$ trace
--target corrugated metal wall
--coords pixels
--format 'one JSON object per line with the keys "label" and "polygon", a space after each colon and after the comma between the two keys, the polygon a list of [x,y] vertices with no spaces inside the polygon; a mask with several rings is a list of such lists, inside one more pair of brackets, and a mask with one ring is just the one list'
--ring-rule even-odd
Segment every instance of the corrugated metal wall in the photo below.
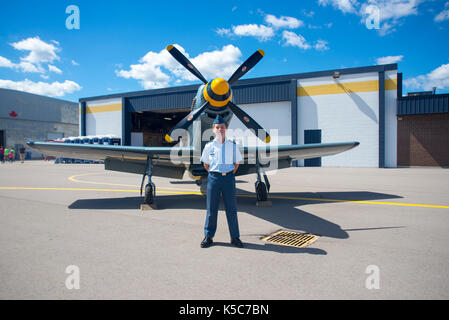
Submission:
{"label": "corrugated metal wall", "polygon": [[435,95],[411,96],[402,97],[397,100],[397,115],[427,114],[442,113],[449,113],[449,94],[437,94]]}
{"label": "corrugated metal wall", "polygon": [[[132,112],[158,110],[164,110],[186,108],[190,108],[194,97],[197,91],[189,90],[187,91],[175,92],[171,92],[138,96],[126,98],[127,103],[126,108],[127,112]],[[284,81],[286,82],[268,83],[253,85],[236,85],[232,87],[233,99],[234,103],[239,104],[264,103],[265,102],[290,101],[289,89],[290,81]]]}
{"label": "corrugated metal wall", "polygon": [[160,94],[139,96],[134,97],[126,98],[126,108],[127,112],[149,111],[154,110],[163,110],[185,108],[190,108],[192,104],[193,97],[196,95],[196,91],[186,91],[184,92],[180,92]]}
{"label": "corrugated metal wall", "polygon": [[286,101],[290,101],[290,91],[289,93],[290,80],[285,82],[281,82],[264,84],[252,85],[246,85],[234,86],[232,89],[233,97],[233,101],[237,104],[245,104],[258,103],[271,102]]}

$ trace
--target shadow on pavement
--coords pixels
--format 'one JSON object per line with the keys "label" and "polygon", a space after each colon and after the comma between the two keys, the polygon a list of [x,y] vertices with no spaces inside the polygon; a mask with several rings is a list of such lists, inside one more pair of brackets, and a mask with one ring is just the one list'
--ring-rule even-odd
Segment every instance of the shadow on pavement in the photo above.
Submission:
{"label": "shadow on pavement", "polygon": [[[394,195],[363,191],[306,193],[270,193],[269,198],[272,202],[272,207],[257,207],[255,195],[238,189],[238,212],[245,212],[286,229],[299,231],[332,238],[341,239],[349,238],[347,231],[355,231],[394,228],[402,227],[385,227],[343,230],[340,226],[332,222],[297,208],[297,207],[309,204],[330,203],[329,199],[344,201],[364,201],[385,199],[402,198]],[[80,199],[69,205],[69,209],[124,210],[124,209],[139,210],[143,201],[143,197],[126,197],[123,198]],[[158,211],[166,209],[187,209],[206,210],[205,196],[197,195],[164,195],[157,196]],[[313,248],[298,248],[268,244],[263,245],[251,243],[246,243],[244,248],[254,250],[267,250],[282,253],[296,253],[327,254],[324,250]],[[222,246],[231,246],[230,244],[217,242],[213,245]],[[221,201],[219,210],[224,210],[223,202]],[[260,233],[260,237],[265,236]]]}

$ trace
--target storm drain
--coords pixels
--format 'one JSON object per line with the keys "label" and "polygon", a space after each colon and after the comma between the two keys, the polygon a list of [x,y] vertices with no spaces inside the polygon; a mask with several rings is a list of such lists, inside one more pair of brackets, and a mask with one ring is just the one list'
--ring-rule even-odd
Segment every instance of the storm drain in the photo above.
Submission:
{"label": "storm drain", "polygon": [[262,240],[267,242],[281,245],[290,246],[301,248],[306,247],[315,242],[319,237],[319,236],[311,234],[292,231],[281,230],[267,236],[261,239]]}

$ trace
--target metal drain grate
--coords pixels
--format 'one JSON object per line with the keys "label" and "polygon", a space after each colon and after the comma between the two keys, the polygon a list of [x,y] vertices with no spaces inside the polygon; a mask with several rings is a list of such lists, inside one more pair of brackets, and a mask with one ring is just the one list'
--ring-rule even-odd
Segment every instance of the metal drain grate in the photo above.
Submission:
{"label": "metal drain grate", "polygon": [[262,240],[268,242],[287,246],[291,246],[301,248],[308,246],[317,240],[320,237],[315,235],[310,234],[291,231],[280,230],[261,239]]}

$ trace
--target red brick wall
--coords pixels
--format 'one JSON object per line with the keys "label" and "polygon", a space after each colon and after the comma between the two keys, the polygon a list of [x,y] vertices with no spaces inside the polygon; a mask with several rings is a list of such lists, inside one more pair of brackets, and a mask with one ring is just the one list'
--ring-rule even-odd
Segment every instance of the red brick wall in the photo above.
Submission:
{"label": "red brick wall", "polygon": [[397,154],[398,166],[449,166],[449,114],[425,114],[423,115],[410,115],[398,116]]}

